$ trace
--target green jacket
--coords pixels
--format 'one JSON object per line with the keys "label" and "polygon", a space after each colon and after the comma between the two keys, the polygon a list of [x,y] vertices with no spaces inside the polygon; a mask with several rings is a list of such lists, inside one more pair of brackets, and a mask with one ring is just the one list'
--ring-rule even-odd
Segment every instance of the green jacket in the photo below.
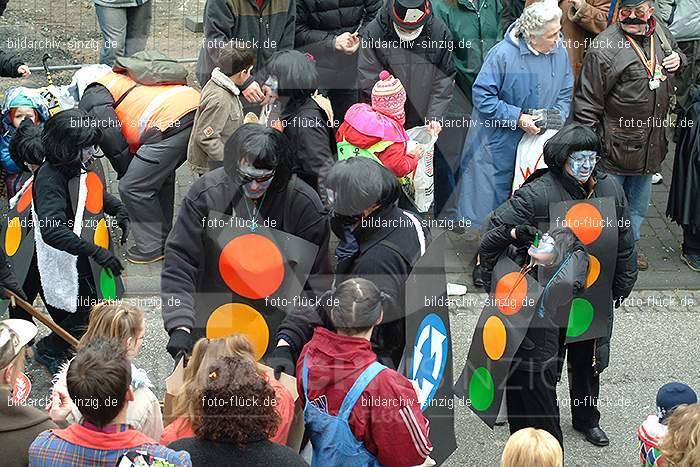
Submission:
{"label": "green jacket", "polygon": [[502,0],[481,0],[477,1],[478,8],[469,0],[433,0],[434,12],[447,26],[452,35],[455,49],[452,55],[457,72],[453,97],[448,110],[448,117],[455,118],[468,117],[472,110],[472,87],[487,54],[490,49],[504,37],[501,27]]}

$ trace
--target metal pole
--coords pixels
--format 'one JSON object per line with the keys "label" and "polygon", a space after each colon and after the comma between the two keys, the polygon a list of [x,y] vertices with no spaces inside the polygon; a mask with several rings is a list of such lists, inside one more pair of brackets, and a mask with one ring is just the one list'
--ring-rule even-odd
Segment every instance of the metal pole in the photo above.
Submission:
{"label": "metal pole", "polygon": [[[51,71],[76,70],[92,64],[84,63],[86,64],[64,65],[50,66],[47,68]],[[181,63],[196,63],[198,58],[186,58],[184,59],[175,59],[176,62]],[[45,71],[43,66],[35,66],[28,69],[32,72],[38,72]]]}

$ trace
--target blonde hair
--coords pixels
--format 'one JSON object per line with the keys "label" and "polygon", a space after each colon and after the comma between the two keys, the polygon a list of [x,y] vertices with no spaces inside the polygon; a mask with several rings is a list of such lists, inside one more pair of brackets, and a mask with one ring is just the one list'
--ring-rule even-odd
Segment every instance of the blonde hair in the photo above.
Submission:
{"label": "blonde hair", "polygon": [[124,302],[101,302],[94,306],[90,312],[88,328],[78,343],[78,349],[84,348],[90,341],[96,337],[110,339],[114,339],[123,344],[129,337],[136,338],[144,326],[144,313],[142,309]]}
{"label": "blonde hair", "polygon": [[[195,344],[191,355],[184,370],[183,385],[174,400],[172,418],[185,418],[191,421],[195,419],[197,408],[201,406],[197,395],[206,384],[208,380],[208,370],[219,358],[235,356],[248,360],[256,365],[255,353],[251,342],[244,334],[233,334],[226,337],[215,339],[201,338]],[[181,432],[187,427],[182,427]]]}
{"label": "blonde hair", "polygon": [[519,430],[510,436],[504,449],[501,460],[501,467],[563,467],[563,454],[562,449],[557,439],[548,432],[543,430],[529,427]]}
{"label": "blonde hair", "polygon": [[666,465],[684,467],[700,467],[700,404],[697,404],[685,405],[675,408],[668,420],[668,433],[663,437],[659,447],[666,460]]}

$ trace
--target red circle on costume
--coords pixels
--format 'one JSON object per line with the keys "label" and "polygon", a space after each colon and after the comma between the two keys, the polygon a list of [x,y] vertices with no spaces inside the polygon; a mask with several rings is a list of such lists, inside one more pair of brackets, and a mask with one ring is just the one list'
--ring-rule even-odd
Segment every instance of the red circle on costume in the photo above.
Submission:
{"label": "red circle on costume", "polygon": [[93,172],[89,172],[86,177],[87,194],[85,208],[89,212],[93,214],[99,214],[103,208],[103,197],[104,187],[98,175]]}
{"label": "red circle on costume", "polygon": [[603,228],[603,220],[600,211],[595,207],[588,203],[578,203],[570,208],[566,214],[564,226],[569,227],[576,235],[583,244],[588,245],[597,240],[601,233]]}
{"label": "red circle on costume", "polygon": [[251,299],[261,299],[271,295],[277,291],[284,279],[285,272],[283,256],[275,243],[266,237],[256,234],[246,234],[233,239],[223,248],[219,261],[219,271],[223,280],[230,289],[241,296]]}
{"label": "red circle on costume", "polygon": [[510,272],[502,277],[496,285],[495,294],[495,303],[498,309],[505,315],[511,315],[517,313],[522,307],[526,297],[528,288],[527,279],[519,272]]}
{"label": "red circle on costume", "polygon": [[22,213],[31,203],[32,199],[32,184],[31,182],[20,198],[16,206],[18,213]]}

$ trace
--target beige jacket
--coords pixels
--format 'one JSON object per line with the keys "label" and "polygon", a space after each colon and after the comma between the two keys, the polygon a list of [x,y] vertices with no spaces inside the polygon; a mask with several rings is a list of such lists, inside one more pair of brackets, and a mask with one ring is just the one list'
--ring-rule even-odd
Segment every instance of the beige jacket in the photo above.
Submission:
{"label": "beige jacket", "polygon": [[[155,440],[159,440],[163,431],[163,420],[159,401],[150,388],[151,384],[144,370],[136,368],[132,363],[132,389],[134,393],[134,400],[130,402],[127,412],[127,423],[138,431]],[[69,362],[63,365],[61,369],[54,378],[53,390],[59,391],[68,394],[66,379]],[[79,423],[82,417],[77,406],[73,403],[71,412],[66,419],[70,423]]]}
{"label": "beige jacket", "polygon": [[201,94],[199,107],[196,112],[188,146],[188,161],[195,172],[201,174],[205,173],[223,163],[224,151],[224,146],[235,130],[243,124],[243,109],[239,97],[240,92],[232,80],[217,68],[212,71],[211,78],[203,88]]}

